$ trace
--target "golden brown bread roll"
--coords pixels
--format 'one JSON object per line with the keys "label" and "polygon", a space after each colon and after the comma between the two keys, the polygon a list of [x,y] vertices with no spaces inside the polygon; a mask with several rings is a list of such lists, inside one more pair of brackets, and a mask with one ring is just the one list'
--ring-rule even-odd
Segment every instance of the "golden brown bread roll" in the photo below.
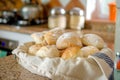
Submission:
{"label": "golden brown bread roll", "polygon": [[60,55],[59,51],[55,45],[46,45],[48,46],[44,46],[39,49],[36,53],[36,56],[45,57],[50,57],[51,58],[56,57],[60,57]]}
{"label": "golden brown bread roll", "polygon": [[56,41],[60,35],[64,33],[64,30],[60,28],[55,28],[47,32],[44,36],[45,39],[48,45],[52,45],[56,44]]}
{"label": "golden brown bread roll", "polygon": [[44,31],[42,32],[38,32],[31,34],[31,36],[37,45],[38,44],[47,45],[47,44],[44,38],[44,34],[48,31]]}
{"label": "golden brown bread roll", "polygon": [[67,33],[63,33],[57,40],[56,45],[58,49],[63,49],[73,46],[77,46],[82,47],[82,44],[80,36],[75,32],[65,32]]}
{"label": "golden brown bread roll", "polygon": [[80,49],[80,47],[76,46],[72,47],[68,47],[63,53],[61,57],[64,59],[67,59],[76,58],[77,55]]}
{"label": "golden brown bread roll", "polygon": [[35,42],[36,42],[35,45],[31,46],[29,49],[29,53],[33,54],[33,55],[35,54],[36,56],[45,57],[51,57],[49,58],[58,57],[62,57],[63,59],[67,59],[74,58],[79,57],[77,56],[86,58],[90,55],[96,53],[101,49],[103,48],[105,44],[102,38],[99,36],[95,34],[87,34],[83,35],[82,32],[78,31],[80,32],[72,31],[66,31],[63,29],[59,28],[55,28],[53,29],[52,29],[48,31],[37,33],[35,33],[31,35]]}
{"label": "golden brown bread roll", "polygon": [[58,48],[59,52],[60,52],[60,57],[61,57],[63,53],[66,49],[59,50]]}
{"label": "golden brown bread roll", "polygon": [[79,52],[77,56],[87,58],[88,56],[93,54],[99,52],[99,49],[94,46],[85,46],[87,47],[82,47]]}
{"label": "golden brown bread roll", "polygon": [[101,37],[95,34],[85,34],[82,39],[82,43],[87,46],[94,46],[98,48],[98,49],[102,49],[104,47],[105,43]]}
{"label": "golden brown bread roll", "polygon": [[39,44],[35,44],[31,46],[30,45],[28,52],[33,55],[35,55],[38,50],[43,46]]}

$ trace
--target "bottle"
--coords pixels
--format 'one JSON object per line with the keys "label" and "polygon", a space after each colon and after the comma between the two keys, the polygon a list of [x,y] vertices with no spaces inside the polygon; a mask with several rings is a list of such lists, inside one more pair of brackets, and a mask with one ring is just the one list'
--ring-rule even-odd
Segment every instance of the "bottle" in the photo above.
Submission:
{"label": "bottle", "polygon": [[84,16],[84,11],[78,7],[75,7],[69,11],[69,16],[70,14],[69,18],[70,18],[69,22],[69,26],[71,29],[82,30],[80,29],[84,28],[85,17]]}
{"label": "bottle", "polygon": [[109,20],[114,21],[115,23],[116,19],[116,9],[117,11],[116,7],[116,3],[114,2],[112,2],[108,4],[109,6]]}
{"label": "bottle", "polygon": [[48,26],[50,29],[58,27],[65,29],[66,27],[66,20],[67,22],[66,16],[66,12],[64,8],[60,7],[54,7],[56,8],[52,8],[50,11],[50,14],[48,18]]}

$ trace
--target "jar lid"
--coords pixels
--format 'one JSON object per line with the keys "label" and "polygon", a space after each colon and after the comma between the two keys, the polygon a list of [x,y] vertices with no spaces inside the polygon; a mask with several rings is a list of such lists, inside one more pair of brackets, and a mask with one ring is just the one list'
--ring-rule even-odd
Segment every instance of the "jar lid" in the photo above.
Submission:
{"label": "jar lid", "polygon": [[118,52],[117,51],[116,56],[120,56],[120,52]]}
{"label": "jar lid", "polygon": [[66,14],[66,12],[64,8],[60,7],[54,7],[56,8],[52,8],[50,12],[50,15],[62,15]]}
{"label": "jar lid", "polygon": [[78,7],[74,7],[74,8],[70,10],[69,14],[72,15],[84,15],[84,11],[80,8]]}

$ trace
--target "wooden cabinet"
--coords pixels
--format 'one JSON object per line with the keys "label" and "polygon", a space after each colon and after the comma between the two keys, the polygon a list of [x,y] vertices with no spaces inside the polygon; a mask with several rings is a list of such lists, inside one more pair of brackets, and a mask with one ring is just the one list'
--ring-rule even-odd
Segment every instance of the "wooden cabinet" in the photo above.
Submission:
{"label": "wooden cabinet", "polygon": [[7,10],[20,9],[23,5],[23,4],[22,0],[0,0],[0,10]]}

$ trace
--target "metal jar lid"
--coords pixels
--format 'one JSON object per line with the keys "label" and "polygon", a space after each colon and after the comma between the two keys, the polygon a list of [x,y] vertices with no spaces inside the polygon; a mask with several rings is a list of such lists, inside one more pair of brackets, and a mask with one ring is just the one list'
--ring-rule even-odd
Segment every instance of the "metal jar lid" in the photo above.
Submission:
{"label": "metal jar lid", "polygon": [[52,8],[50,12],[51,17],[52,16],[57,15],[65,15],[66,13],[65,9],[61,7],[54,7],[56,8]]}
{"label": "metal jar lid", "polygon": [[117,51],[116,56],[120,58],[120,52],[118,52]]}
{"label": "metal jar lid", "polygon": [[69,11],[69,14],[72,15],[79,15],[83,16],[84,15],[84,11],[80,8],[79,7],[75,7]]}

